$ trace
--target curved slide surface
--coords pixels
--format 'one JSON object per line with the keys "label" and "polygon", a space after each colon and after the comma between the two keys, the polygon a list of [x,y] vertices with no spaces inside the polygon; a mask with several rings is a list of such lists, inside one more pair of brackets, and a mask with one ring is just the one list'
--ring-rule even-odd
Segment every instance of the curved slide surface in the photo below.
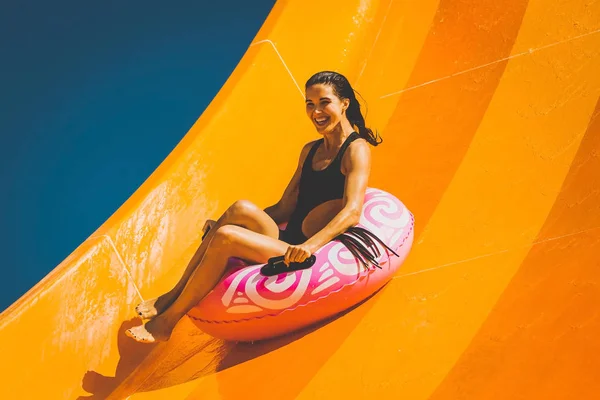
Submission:
{"label": "curved slide surface", "polygon": [[[600,183],[600,1],[565,0],[449,1],[355,0],[278,0],[247,52],[217,96],[173,152],[121,208],[41,282],[0,315],[1,398],[14,399],[326,399],[330,398],[435,399],[593,399],[600,390]],[[216,216],[238,198],[247,198],[264,207],[277,201],[293,171],[302,145],[317,136],[303,112],[303,83],[314,72],[330,68],[346,74],[368,104],[367,124],[379,130],[385,142],[375,150],[371,185],[396,195],[414,213],[416,226],[413,250],[397,275],[376,295],[336,319],[279,339],[251,344],[224,343],[201,332],[185,317],[169,342],[156,345],[137,344],[125,337],[124,330],[138,323],[132,310],[139,301],[162,294],[176,282],[199,243],[204,219]]]}

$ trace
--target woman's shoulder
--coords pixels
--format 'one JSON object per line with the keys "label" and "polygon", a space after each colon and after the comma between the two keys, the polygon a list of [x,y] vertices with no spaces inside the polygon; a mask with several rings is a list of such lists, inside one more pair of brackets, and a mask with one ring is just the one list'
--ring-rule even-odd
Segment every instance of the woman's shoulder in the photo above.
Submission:
{"label": "woman's shoulder", "polygon": [[301,151],[299,159],[299,164],[303,164],[312,148],[322,139],[318,139],[309,142],[304,145]]}
{"label": "woman's shoulder", "polygon": [[346,153],[369,152],[370,154],[371,146],[367,140],[361,137],[358,137],[355,139],[349,144],[348,149]]}
{"label": "woman's shoulder", "polygon": [[318,143],[322,141],[323,140],[322,138],[320,139],[313,140],[305,144],[302,149],[302,155],[306,156],[310,151],[313,147],[315,147]]}
{"label": "woman's shoulder", "polygon": [[371,156],[371,145],[363,138],[358,138],[353,140],[348,147],[347,150],[343,156],[342,163],[348,166],[352,163],[357,162],[362,162],[370,160]]}

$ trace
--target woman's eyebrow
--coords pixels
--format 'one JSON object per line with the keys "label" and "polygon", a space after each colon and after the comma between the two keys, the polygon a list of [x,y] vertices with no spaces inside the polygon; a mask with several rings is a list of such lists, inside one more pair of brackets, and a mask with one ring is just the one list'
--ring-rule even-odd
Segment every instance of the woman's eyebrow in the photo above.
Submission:
{"label": "woman's eyebrow", "polygon": [[[331,99],[327,97],[324,97],[320,98],[320,100],[329,100]],[[308,99],[306,99],[305,102],[312,102],[312,100]]]}

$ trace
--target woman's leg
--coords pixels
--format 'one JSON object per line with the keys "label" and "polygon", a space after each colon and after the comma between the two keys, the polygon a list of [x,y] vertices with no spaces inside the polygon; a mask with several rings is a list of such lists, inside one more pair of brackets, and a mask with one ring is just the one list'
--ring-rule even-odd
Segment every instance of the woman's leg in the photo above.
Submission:
{"label": "woman's leg", "polygon": [[282,241],[252,231],[238,226],[230,225],[224,225],[217,229],[198,266],[192,274],[181,293],[167,309],[155,318],[145,324],[129,329],[126,334],[141,342],[150,342],[168,340],[177,322],[209,292],[220,280],[225,270],[227,262],[230,257],[237,257],[259,263],[266,263],[269,258],[284,254],[289,245]]}
{"label": "woman's leg", "polygon": [[148,319],[152,318],[164,311],[179,295],[184,288],[188,280],[197,267],[204,254],[212,240],[216,231],[221,227],[227,225],[233,225],[241,227],[251,231],[277,239],[279,234],[279,230],[277,225],[273,219],[261,209],[249,201],[245,200],[239,200],[229,207],[216,223],[204,239],[187,266],[181,278],[173,289],[157,298],[151,299],[141,303],[136,307],[136,311],[141,318]]}

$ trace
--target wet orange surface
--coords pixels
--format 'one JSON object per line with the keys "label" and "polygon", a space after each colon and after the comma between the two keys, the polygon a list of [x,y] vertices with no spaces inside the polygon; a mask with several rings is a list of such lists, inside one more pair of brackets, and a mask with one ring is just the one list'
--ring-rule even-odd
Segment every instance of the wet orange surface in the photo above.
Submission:
{"label": "wet orange surface", "polygon": [[[600,178],[600,2],[578,0],[443,1],[279,0],[240,63],[218,95],[174,151],[122,207],[47,277],[0,315],[1,399],[335,399],[597,399],[600,395]],[[385,142],[375,150],[371,184],[397,195],[415,214],[417,233],[411,254],[396,276],[383,290],[338,318],[282,338],[251,344],[226,343],[203,333],[184,317],[168,343],[140,345],[124,337],[124,330],[138,322],[132,309],[140,300],[160,295],[176,282],[199,243],[204,219],[216,217],[238,198],[247,198],[265,208],[277,200],[293,171],[302,145],[317,136],[304,114],[302,87],[307,77],[322,69],[335,69],[349,77],[368,104],[367,123],[381,133]],[[307,26],[318,15],[328,15],[318,29]]]}

